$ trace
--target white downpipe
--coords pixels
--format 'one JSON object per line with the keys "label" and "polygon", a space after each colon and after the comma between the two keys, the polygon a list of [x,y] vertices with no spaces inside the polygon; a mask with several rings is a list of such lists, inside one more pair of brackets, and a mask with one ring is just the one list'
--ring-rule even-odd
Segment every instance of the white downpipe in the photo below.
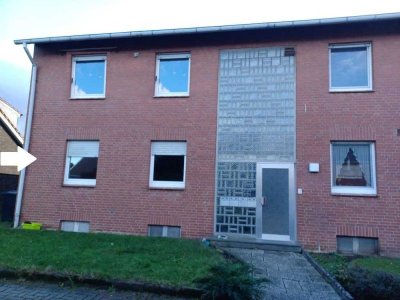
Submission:
{"label": "white downpipe", "polygon": [[[24,143],[23,146],[24,150],[28,151],[30,143],[33,112],[35,98],[36,82],[37,70],[37,66],[25,43],[24,42],[23,46],[26,53],[28,57],[32,64],[30,88],[28,103],[27,117],[25,127]],[[20,173],[19,177],[17,193],[15,210],[14,219],[14,228],[17,228],[19,225],[21,209],[22,205],[22,201],[24,189],[25,176],[26,168],[24,168]]]}

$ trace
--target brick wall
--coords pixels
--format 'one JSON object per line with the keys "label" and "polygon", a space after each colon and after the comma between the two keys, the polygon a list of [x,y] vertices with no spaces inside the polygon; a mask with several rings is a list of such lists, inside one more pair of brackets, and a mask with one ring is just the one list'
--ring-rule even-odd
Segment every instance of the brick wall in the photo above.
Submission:
{"label": "brick wall", "polygon": [[[297,48],[297,186],[303,188],[303,195],[297,195],[298,231],[298,238],[307,248],[317,250],[319,245],[323,251],[334,251],[336,247],[336,235],[378,237],[382,254],[400,254],[400,208],[399,169],[400,153],[399,149],[400,141],[397,131],[400,126],[400,77],[395,74],[400,67],[396,52],[400,44],[399,36],[364,36],[360,38],[333,38],[304,43]],[[330,191],[330,140],[376,141],[377,197],[331,196]],[[373,86],[375,91],[354,93],[329,93],[328,70],[328,43],[363,42],[372,42]],[[307,171],[309,162],[320,162],[320,173],[312,174]]]}
{"label": "brick wall", "polygon": [[[56,55],[38,47],[35,54],[39,64],[36,102],[30,151],[38,160],[27,170],[26,187],[23,205],[22,219],[42,221],[46,227],[58,228],[60,220],[75,220],[90,221],[91,230],[125,232],[137,234],[147,234],[147,224],[177,225],[182,227],[182,235],[186,237],[201,237],[213,233],[215,164],[215,148],[218,51],[200,48],[194,49],[157,49],[157,52],[191,51],[191,80],[190,97],[178,98],[154,98],[155,50],[142,50],[137,58],[133,58],[133,51],[107,52],[107,88],[105,100],[69,100],[71,71],[71,54]],[[186,187],[184,191],[149,189],[150,148],[152,140],[187,140],[187,150]],[[100,145],[96,187],[63,187],[66,144],[68,139],[99,139]]]}
{"label": "brick wall", "polygon": [[[35,54],[39,64],[36,107],[34,115],[31,151],[38,159],[27,171],[26,189],[24,197],[22,220],[42,221],[47,227],[58,228],[60,220],[83,220],[91,222],[91,230],[125,232],[146,235],[148,224],[180,225],[183,237],[199,237],[213,233],[215,173],[215,144],[219,49],[278,46],[296,48],[296,102],[297,160],[296,169],[297,187],[303,189],[303,195],[297,195],[297,223],[298,239],[307,249],[336,250],[336,235],[378,236],[382,254],[400,254],[400,206],[399,177],[399,137],[396,130],[400,127],[399,117],[400,78],[396,72],[400,69],[400,61],[397,56],[400,43],[398,36],[390,35],[352,37],[350,33],[338,38],[332,33],[330,38],[309,36],[311,38],[283,42],[170,49],[141,50],[138,58],[133,58],[133,51],[108,52],[106,100],[69,100],[71,71],[71,54],[51,53],[38,46]],[[376,142],[376,158],[378,197],[332,196],[330,192],[330,140],[371,140]],[[328,43],[372,41],[374,91],[359,93],[328,93]],[[185,191],[150,190],[148,186],[151,140],[187,140],[187,178]],[[174,51],[191,51],[191,81],[190,98],[154,99],[155,53]],[[62,187],[67,139],[100,139],[100,150],[96,188]],[[312,174],[307,171],[309,162],[320,162],[320,173]]]}

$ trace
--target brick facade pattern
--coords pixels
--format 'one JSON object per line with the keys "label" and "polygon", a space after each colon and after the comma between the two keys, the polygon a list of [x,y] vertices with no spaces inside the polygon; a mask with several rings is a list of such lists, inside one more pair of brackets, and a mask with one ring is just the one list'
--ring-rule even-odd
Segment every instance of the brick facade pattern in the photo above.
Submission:
{"label": "brick facade pattern", "polygon": [[[37,46],[35,54],[39,66],[37,90],[30,152],[39,159],[28,168],[21,220],[42,221],[46,227],[58,228],[60,220],[90,221],[91,230],[147,234],[147,224],[181,225],[183,237],[201,237],[213,234],[214,216],[216,121],[217,109],[219,55],[221,49],[249,47],[295,47],[296,53],[296,186],[303,189],[303,195],[297,195],[297,238],[307,249],[329,251],[336,250],[336,235],[372,236],[379,238],[381,254],[400,255],[400,191],[398,185],[400,174],[398,163],[400,159],[398,128],[400,128],[400,84],[398,51],[400,39],[397,35],[344,35],[337,37],[332,32],[331,36],[267,43],[141,50],[138,57],[133,58],[133,51],[111,51],[107,53],[107,88],[105,100],[70,100],[71,53],[59,54]],[[333,196],[330,192],[330,144],[332,140],[345,141],[375,141],[378,196],[372,197]],[[373,92],[345,93],[329,93],[328,47],[330,43],[361,42],[372,42]],[[186,187],[184,191],[148,189],[151,140],[187,140],[187,166]],[[185,98],[154,98],[155,53],[189,51],[191,55],[191,79],[190,96]],[[100,149],[96,188],[63,187],[66,141],[71,139],[100,139]],[[320,162],[320,173],[308,173],[309,162]]]}

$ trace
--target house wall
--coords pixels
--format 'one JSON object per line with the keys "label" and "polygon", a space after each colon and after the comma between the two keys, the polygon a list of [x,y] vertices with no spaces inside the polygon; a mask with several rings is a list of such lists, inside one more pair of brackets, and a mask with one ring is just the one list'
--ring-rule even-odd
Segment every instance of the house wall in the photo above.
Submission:
{"label": "house wall", "polygon": [[[106,100],[70,100],[71,54],[61,55],[37,47],[35,54],[38,64],[38,81],[30,151],[37,157],[37,161],[27,171],[26,186],[23,203],[22,220],[42,221],[45,227],[59,228],[60,220],[89,221],[91,231],[112,231],[147,235],[148,224],[181,226],[183,237],[201,237],[213,233],[215,160],[215,144],[218,50],[205,48],[187,49],[157,49],[157,52],[191,51],[191,81],[190,96],[182,98],[154,98],[155,50],[142,50],[136,59],[131,51],[107,52],[107,67]],[[186,190],[158,190],[149,188],[151,140],[187,141],[186,178]],[[96,187],[65,187],[63,183],[66,149],[66,140],[98,139],[100,143]]]}
{"label": "house wall", "polygon": [[[17,146],[16,142],[12,139],[6,130],[4,125],[0,122],[0,152],[16,152],[17,150]],[[0,166],[0,174],[14,175],[18,175],[19,173],[16,166]],[[0,181],[0,185],[1,187],[1,183]]]}
{"label": "house wall", "polygon": [[[336,235],[371,237],[378,237],[381,254],[400,255],[400,205],[400,191],[398,187],[400,175],[399,163],[400,155],[400,137],[398,131],[400,127],[400,88],[400,78],[397,73],[400,67],[400,63],[396,51],[400,45],[399,35],[388,35],[386,36],[367,36],[325,39],[310,41],[297,48],[297,188],[303,188],[303,195],[297,195],[298,238],[306,248],[316,250],[320,247],[322,251],[334,251],[336,247]],[[331,140],[376,141],[377,197],[332,196],[330,192],[330,144]],[[373,92],[345,93],[329,93],[328,70],[328,43],[372,42]],[[316,174],[308,173],[309,162],[320,162],[320,172]]]}
{"label": "house wall", "polygon": [[[329,36],[250,44],[237,44],[171,49],[156,49],[141,50],[138,58],[133,58],[132,51],[107,52],[107,91],[105,100],[69,100],[71,71],[71,53],[59,54],[38,46],[35,52],[39,67],[37,91],[30,152],[39,159],[28,168],[21,220],[41,221],[47,227],[58,228],[60,220],[90,221],[91,230],[147,234],[147,224],[180,225],[183,237],[200,237],[214,233],[215,158],[219,55],[221,49],[261,47],[296,47],[296,186],[303,189],[303,195],[297,195],[297,234],[299,242],[310,250],[334,251],[336,247],[336,235],[378,237],[382,254],[400,254],[400,214],[399,167],[399,118],[400,78],[396,73],[400,66],[397,56],[400,40],[396,35],[361,36],[346,34],[336,37],[333,33]],[[330,188],[330,144],[331,140],[375,141],[378,195],[374,197],[331,196]],[[328,70],[328,47],[329,43],[360,42],[372,41],[374,91],[358,93],[329,93]],[[184,191],[153,190],[148,187],[151,140],[187,140],[187,186]],[[190,98],[159,99],[154,97],[155,53],[172,51],[191,51],[191,79]],[[67,139],[100,139],[100,150],[96,188],[63,187],[66,144]],[[320,162],[320,173],[312,174],[307,171],[309,162]]]}

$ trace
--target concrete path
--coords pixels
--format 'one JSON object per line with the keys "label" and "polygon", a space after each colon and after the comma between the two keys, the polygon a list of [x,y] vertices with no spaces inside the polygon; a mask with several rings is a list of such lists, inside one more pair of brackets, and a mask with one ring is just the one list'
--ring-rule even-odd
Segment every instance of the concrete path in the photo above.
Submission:
{"label": "concrete path", "polygon": [[265,294],[264,299],[278,299],[309,300],[313,299],[318,300],[337,300],[341,299],[334,289],[329,285],[306,259],[303,255],[297,253],[246,249],[228,248],[224,248],[224,250],[254,266],[256,275],[266,277],[271,281],[265,285]]}
{"label": "concrete path", "polygon": [[147,293],[140,293],[125,291],[118,291],[92,288],[92,287],[79,286],[71,287],[63,287],[52,283],[36,282],[20,281],[0,280],[0,299],[5,300],[63,300],[130,300],[134,299],[145,300],[163,300],[161,299],[172,300],[181,299],[183,298],[178,298]]}

